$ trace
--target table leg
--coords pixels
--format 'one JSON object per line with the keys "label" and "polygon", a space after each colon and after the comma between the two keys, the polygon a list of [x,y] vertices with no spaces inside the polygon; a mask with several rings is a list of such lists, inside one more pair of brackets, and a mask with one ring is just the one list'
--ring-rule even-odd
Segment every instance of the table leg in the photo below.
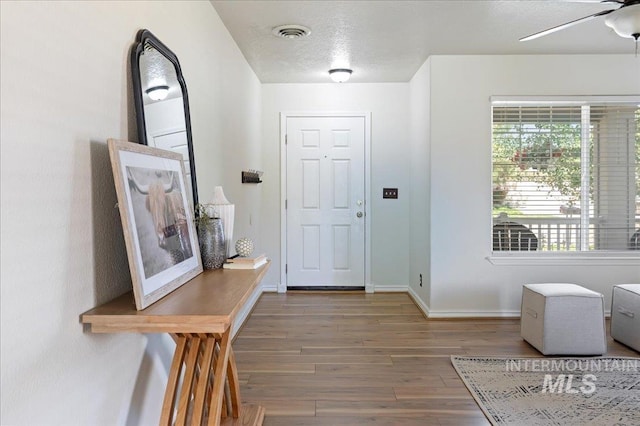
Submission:
{"label": "table leg", "polygon": [[197,425],[201,424],[204,413],[207,393],[210,382],[210,374],[215,346],[217,340],[212,336],[207,334],[204,351],[202,355],[200,366],[199,378],[194,398],[194,407],[193,411],[192,424]]}
{"label": "table leg", "polygon": [[177,412],[176,425],[182,425],[186,424],[190,409],[192,406],[193,388],[197,373],[198,361],[200,353],[200,347],[201,339],[197,336],[190,336],[188,339],[188,344],[183,381],[178,403],[178,408]]}
{"label": "table leg", "polygon": [[170,370],[163,403],[163,406],[161,414],[160,425],[167,426],[171,426],[175,402],[175,397],[178,390],[178,384],[186,350],[187,344],[187,338],[184,336],[178,336],[174,335],[173,337],[176,342],[176,347]]}
{"label": "table leg", "polygon": [[232,417],[237,419],[240,415],[241,400],[240,397],[240,391],[238,375],[233,350],[230,345],[229,350],[229,360],[227,364],[227,378],[229,386],[230,394],[230,401],[232,412]]}
{"label": "table leg", "polygon": [[[160,423],[163,426],[180,426],[188,424],[200,426],[205,420],[209,426],[219,426],[227,413],[222,410],[231,409],[232,418],[243,424],[260,425],[264,414],[264,409],[260,407],[249,407],[241,413],[241,403],[239,383],[235,360],[230,341],[230,328],[222,334],[193,334],[189,333],[172,335],[176,344],[163,404]],[[225,424],[230,421],[235,425],[236,421],[225,419]]]}
{"label": "table leg", "polygon": [[226,379],[227,365],[229,360],[230,346],[230,332],[231,328],[229,327],[222,335],[219,344],[219,353],[215,364],[213,389],[209,413],[208,426],[218,426],[220,423],[222,411],[225,383]]}

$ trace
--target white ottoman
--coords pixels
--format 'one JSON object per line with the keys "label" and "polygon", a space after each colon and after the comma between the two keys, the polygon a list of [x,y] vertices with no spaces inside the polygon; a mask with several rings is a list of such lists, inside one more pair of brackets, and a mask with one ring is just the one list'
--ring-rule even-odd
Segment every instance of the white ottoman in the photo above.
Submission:
{"label": "white ottoman", "polygon": [[640,352],[640,284],[623,284],[614,286],[613,290],[611,314],[611,336],[616,340]]}
{"label": "white ottoman", "polygon": [[521,337],[545,355],[600,355],[606,353],[607,349],[604,313],[604,299],[603,295],[574,284],[560,283],[548,283],[544,284],[528,284],[523,286],[521,313]]}

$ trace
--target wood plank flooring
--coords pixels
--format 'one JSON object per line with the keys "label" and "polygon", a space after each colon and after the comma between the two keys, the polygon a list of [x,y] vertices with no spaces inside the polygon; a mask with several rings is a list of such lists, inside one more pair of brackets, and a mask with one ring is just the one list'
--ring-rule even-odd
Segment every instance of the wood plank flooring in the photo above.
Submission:
{"label": "wood plank flooring", "polygon": [[[259,404],[266,408],[265,426],[288,425],[302,426],[309,425],[353,426],[364,425],[489,425],[487,420],[450,364],[450,355],[541,356],[538,352],[521,339],[519,333],[519,320],[511,319],[486,320],[427,320],[406,293],[290,293],[284,294],[264,293],[233,344],[241,386],[241,394],[245,404]],[[637,353],[609,339],[609,355],[638,357]]]}

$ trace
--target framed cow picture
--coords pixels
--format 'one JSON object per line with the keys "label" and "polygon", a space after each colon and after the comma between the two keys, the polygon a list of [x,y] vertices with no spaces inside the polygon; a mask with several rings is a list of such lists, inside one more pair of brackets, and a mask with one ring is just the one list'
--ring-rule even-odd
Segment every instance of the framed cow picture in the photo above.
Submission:
{"label": "framed cow picture", "polygon": [[186,178],[181,154],[130,142],[109,139],[108,144],[133,286],[136,309],[142,310],[182,285],[203,271],[192,208],[187,192]]}

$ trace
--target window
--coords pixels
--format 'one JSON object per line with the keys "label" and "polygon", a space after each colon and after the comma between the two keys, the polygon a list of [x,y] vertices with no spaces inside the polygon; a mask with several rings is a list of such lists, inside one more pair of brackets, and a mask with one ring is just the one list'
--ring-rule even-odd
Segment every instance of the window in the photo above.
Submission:
{"label": "window", "polygon": [[640,250],[640,97],[596,98],[585,99],[548,100],[532,99],[492,99],[492,192],[493,196],[492,229],[494,252],[516,251],[577,252]]}

